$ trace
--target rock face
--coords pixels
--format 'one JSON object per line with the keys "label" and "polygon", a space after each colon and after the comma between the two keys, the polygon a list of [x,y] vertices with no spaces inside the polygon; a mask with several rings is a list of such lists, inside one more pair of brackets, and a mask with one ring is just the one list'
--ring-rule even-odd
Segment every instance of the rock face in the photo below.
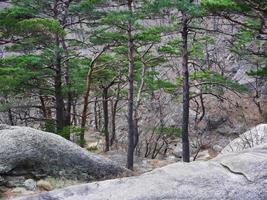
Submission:
{"label": "rock face", "polygon": [[7,179],[19,177],[26,177],[39,178],[47,176],[62,177],[69,179],[75,179],[87,181],[111,177],[115,177],[127,171],[113,162],[105,158],[89,152],[73,143],[57,135],[37,130],[32,128],[0,125],[0,139],[1,143],[0,148],[0,176],[8,182]]}
{"label": "rock face", "polygon": [[262,143],[266,143],[267,141],[267,124],[259,124],[257,126],[242,134],[237,138],[235,139],[222,150],[221,153],[234,152],[242,151],[242,150],[253,147]]}
{"label": "rock face", "polygon": [[228,200],[232,199],[237,200],[267,200],[267,143],[263,143],[262,145],[239,152],[222,155],[212,160],[206,162],[200,161],[189,163],[175,163],[142,175],[138,177],[132,177],[92,183],[74,186],[37,195],[28,197],[22,197],[15,200],[105,200],[182,200]]}

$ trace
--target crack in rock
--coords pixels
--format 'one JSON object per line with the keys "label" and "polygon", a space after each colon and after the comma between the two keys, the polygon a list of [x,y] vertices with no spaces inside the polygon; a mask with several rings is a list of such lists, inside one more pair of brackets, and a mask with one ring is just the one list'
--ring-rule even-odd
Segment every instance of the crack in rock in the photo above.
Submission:
{"label": "crack in rock", "polygon": [[237,171],[232,170],[230,167],[222,163],[220,163],[221,166],[231,173],[238,175],[240,175],[244,177],[248,182],[254,182],[248,178],[244,173]]}

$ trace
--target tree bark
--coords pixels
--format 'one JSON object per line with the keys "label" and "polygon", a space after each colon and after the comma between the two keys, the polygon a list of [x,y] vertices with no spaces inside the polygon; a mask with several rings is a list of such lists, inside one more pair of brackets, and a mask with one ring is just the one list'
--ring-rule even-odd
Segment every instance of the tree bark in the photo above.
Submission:
{"label": "tree bark", "polygon": [[103,88],[102,95],[103,112],[104,122],[104,127],[105,143],[105,147],[104,151],[106,152],[109,151],[109,133],[108,126],[109,122],[108,105],[108,88]]}
{"label": "tree bark", "polygon": [[13,126],[15,125],[13,118],[12,111],[10,107],[8,110],[8,114],[10,125]]}
{"label": "tree bark", "polygon": [[95,128],[98,132],[99,131],[98,120],[98,115],[97,106],[98,108],[97,103],[98,99],[99,98],[95,97],[94,107],[94,111],[95,123]]}
{"label": "tree bark", "polygon": [[91,90],[92,78],[94,68],[96,60],[111,46],[109,45],[107,45],[94,57],[90,63],[87,75],[86,82],[86,88],[85,93],[83,98],[84,100],[82,113],[81,118],[81,125],[80,142],[80,146],[83,147],[84,145],[84,135],[87,119],[88,103],[90,91]]}
{"label": "tree bark", "polygon": [[[133,170],[134,156],[134,130],[133,111],[133,87],[134,67],[134,62],[133,57],[134,47],[132,33],[132,23],[130,19],[128,22],[127,35],[128,33],[128,120],[128,142],[127,159],[127,163],[126,167],[131,170]],[[128,0],[128,9],[131,14],[132,12],[132,6],[133,0]]]}
{"label": "tree bark", "polygon": [[[65,81],[68,88],[67,97],[66,113],[65,114],[64,125],[66,126],[70,126],[71,124],[71,109],[73,100],[72,97],[72,92],[70,91],[71,85],[71,83],[69,75],[69,67],[67,63],[65,63],[66,68]],[[65,52],[67,58],[69,55],[66,43],[65,42],[65,38],[63,37],[61,38],[62,42],[62,46]]]}
{"label": "tree bark", "polygon": [[139,141],[139,131],[138,127],[139,117],[139,110],[141,103],[141,94],[142,94],[145,82],[145,77],[146,67],[145,62],[143,56],[145,56],[145,54],[141,57],[142,65],[141,80],[140,87],[139,85],[136,101],[136,105],[135,107],[133,117],[134,115],[134,131],[135,129],[134,136],[134,148],[136,148]]}
{"label": "tree bark", "polygon": [[182,29],[181,33],[182,37],[182,63],[183,83],[183,103],[182,124],[182,148],[183,152],[182,153],[183,161],[186,162],[190,162],[189,140],[188,126],[189,124],[189,108],[190,104],[189,93],[189,80],[188,59],[188,18],[185,12],[182,12]]}
{"label": "tree bark", "polygon": [[118,83],[117,90],[117,92],[116,99],[114,103],[112,101],[112,109],[111,107],[112,113],[112,132],[110,142],[111,147],[113,145],[115,140],[116,140],[116,119],[117,109],[120,97],[120,83]]}
{"label": "tree bark", "polygon": [[83,108],[81,119],[81,130],[82,128],[80,135],[80,146],[83,147],[84,145],[84,135],[86,124],[87,119],[88,103],[89,96],[91,88],[92,77],[93,71],[93,66],[92,64],[89,68],[87,75],[86,86],[86,90],[83,99],[84,99]]}
{"label": "tree bark", "polygon": [[56,124],[57,132],[61,131],[64,127],[64,103],[62,91],[62,77],[61,60],[61,56],[59,50],[60,44],[59,37],[57,34],[56,39],[56,45],[58,49],[56,50],[55,59],[55,74],[54,78],[55,88],[56,109]]}
{"label": "tree bark", "polygon": [[45,102],[44,97],[40,95],[39,97],[41,104],[41,109],[43,113],[43,117],[46,121],[47,117],[47,112]]}

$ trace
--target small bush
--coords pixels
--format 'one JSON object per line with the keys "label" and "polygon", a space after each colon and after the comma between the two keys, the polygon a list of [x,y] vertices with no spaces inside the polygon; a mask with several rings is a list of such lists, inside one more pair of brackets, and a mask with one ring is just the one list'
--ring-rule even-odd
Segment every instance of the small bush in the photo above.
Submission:
{"label": "small bush", "polygon": [[92,147],[88,147],[87,150],[91,152],[96,152],[98,150],[97,146],[90,146]]}

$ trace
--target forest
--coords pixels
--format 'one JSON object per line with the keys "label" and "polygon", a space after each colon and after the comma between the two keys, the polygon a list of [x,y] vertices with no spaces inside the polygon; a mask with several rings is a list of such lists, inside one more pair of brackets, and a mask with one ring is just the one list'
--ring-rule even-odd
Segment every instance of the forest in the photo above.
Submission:
{"label": "forest", "polygon": [[[249,199],[262,200],[267,199],[266,185],[267,169],[267,0],[0,0],[0,198],[7,199],[17,198],[23,200],[52,199],[72,200],[99,199],[233,199],[242,200]],[[66,186],[78,185],[81,183],[88,183],[72,189],[65,189]],[[114,178],[113,184],[105,181]]]}

